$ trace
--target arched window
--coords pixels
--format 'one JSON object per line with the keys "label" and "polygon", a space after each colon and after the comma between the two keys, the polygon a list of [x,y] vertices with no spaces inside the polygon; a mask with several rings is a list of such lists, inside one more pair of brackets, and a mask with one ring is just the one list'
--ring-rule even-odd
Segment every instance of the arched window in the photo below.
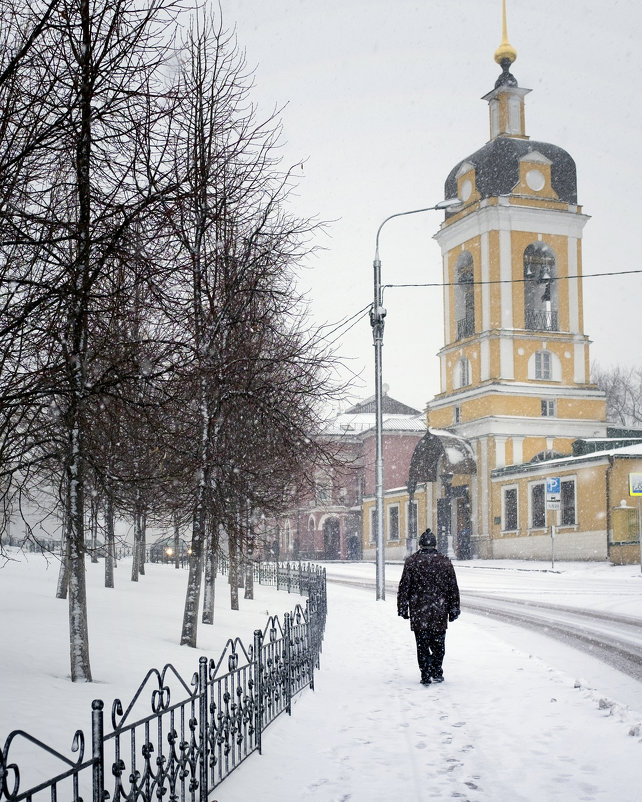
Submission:
{"label": "arched window", "polygon": [[467,386],[471,384],[471,378],[470,361],[465,357],[461,357],[456,363],[454,368],[453,381],[454,388],[457,389]]}
{"label": "arched window", "polygon": [[556,354],[544,348],[542,348],[531,355],[528,362],[528,379],[538,381],[561,381],[562,373],[561,362]]}
{"label": "arched window", "polygon": [[457,328],[457,340],[474,335],[475,330],[474,285],[474,268],[472,255],[468,251],[464,251],[459,255],[455,268],[455,316]]}
{"label": "arched window", "polygon": [[544,331],[559,331],[556,259],[554,251],[546,243],[540,242],[531,243],[525,250],[523,260],[525,328],[529,330]]}
{"label": "arched window", "polygon": [[550,380],[552,377],[552,366],[551,353],[548,351],[538,351],[535,355],[535,379]]}

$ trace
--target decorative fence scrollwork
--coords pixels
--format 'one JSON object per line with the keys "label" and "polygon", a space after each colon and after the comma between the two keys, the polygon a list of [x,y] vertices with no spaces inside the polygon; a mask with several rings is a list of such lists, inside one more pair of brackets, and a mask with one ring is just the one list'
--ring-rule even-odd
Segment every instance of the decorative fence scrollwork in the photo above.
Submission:
{"label": "decorative fence scrollwork", "polygon": [[[263,732],[284,711],[291,715],[293,697],[307,687],[314,688],[314,670],[318,667],[327,611],[325,571],[316,567],[284,564],[258,574],[257,580],[306,595],[305,609],[299,604],[281,620],[272,615],[263,630],[255,629],[253,643],[246,648],[238,637],[228,641],[218,661],[202,657],[190,682],[186,682],[171,664],[149,671],[126,708],[118,698],[111,707],[111,733],[104,734],[103,700],[93,700],[91,718],[92,758],[85,758],[85,737],[81,730],[76,731],[70,750],[78,755],[75,761],[21,730],[11,732],[0,751],[0,802],[37,802],[41,800],[73,802],[104,802],[108,799],[119,802],[207,802],[209,792],[219,784],[254,751],[261,752]],[[39,766],[45,756],[61,767],[55,775],[37,779],[22,789],[19,763]],[[26,746],[32,751],[26,758]]]}

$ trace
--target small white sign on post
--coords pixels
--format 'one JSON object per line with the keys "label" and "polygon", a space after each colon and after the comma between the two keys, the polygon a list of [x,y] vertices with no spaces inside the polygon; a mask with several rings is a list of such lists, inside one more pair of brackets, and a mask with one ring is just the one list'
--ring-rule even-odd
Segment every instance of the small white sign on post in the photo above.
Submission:
{"label": "small white sign on post", "polygon": [[548,477],[546,480],[546,510],[560,510],[561,498],[561,481],[560,477]]}

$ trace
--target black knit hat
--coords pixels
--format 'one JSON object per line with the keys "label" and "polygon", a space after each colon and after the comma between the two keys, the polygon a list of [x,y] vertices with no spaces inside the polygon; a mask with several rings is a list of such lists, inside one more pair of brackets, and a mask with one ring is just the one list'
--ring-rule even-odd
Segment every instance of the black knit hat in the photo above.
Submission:
{"label": "black knit hat", "polygon": [[419,544],[420,548],[430,548],[436,546],[436,538],[434,534],[429,527],[421,535],[419,539]]}

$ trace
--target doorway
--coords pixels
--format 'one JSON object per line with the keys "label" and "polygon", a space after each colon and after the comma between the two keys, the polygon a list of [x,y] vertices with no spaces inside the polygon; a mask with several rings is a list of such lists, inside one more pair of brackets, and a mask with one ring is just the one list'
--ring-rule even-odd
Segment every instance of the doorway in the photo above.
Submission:
{"label": "doorway", "polygon": [[338,518],[330,518],[325,521],[323,525],[324,547],[324,560],[336,560],[340,559],[340,524]]}

